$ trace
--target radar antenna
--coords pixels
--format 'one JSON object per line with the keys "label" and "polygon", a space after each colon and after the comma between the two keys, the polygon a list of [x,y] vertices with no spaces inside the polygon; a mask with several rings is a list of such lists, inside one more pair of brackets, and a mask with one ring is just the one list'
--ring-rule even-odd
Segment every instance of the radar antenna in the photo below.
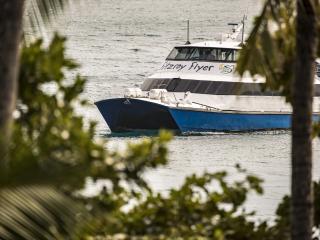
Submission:
{"label": "radar antenna", "polygon": [[242,36],[241,45],[245,44],[244,43],[244,38],[245,24],[246,19],[247,21],[247,17],[248,16],[244,15],[241,24],[242,22]]}
{"label": "radar antenna", "polygon": [[232,34],[227,37],[232,40],[236,40],[241,32],[241,45],[245,44],[244,43],[244,38],[245,24],[245,20],[247,20],[247,16],[245,14],[242,19],[239,25],[239,23],[228,23],[229,26],[232,26]]}

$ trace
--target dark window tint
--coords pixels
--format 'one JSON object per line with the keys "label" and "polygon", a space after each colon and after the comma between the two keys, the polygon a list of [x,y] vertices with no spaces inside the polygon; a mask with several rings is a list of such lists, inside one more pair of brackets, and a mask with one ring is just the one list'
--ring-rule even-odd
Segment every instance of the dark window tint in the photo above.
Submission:
{"label": "dark window tint", "polygon": [[217,95],[221,94],[222,95],[230,95],[230,92],[232,91],[230,91],[232,87],[232,82],[231,84],[228,82],[222,82],[216,92]]}
{"label": "dark window tint", "polygon": [[155,88],[162,89],[166,89],[168,84],[170,81],[170,79],[165,79],[160,81],[159,80],[157,87]]}
{"label": "dark window tint", "polygon": [[320,85],[318,84],[316,85],[315,86],[315,90],[314,95],[316,96],[320,96]]}
{"label": "dark window tint", "polygon": [[223,82],[210,82],[209,87],[210,88],[208,88],[206,93],[209,94],[216,94],[220,87],[221,87],[222,83]]}
{"label": "dark window tint", "polygon": [[151,85],[153,81],[153,79],[146,79],[141,86],[141,88],[143,91],[147,91],[151,89]]}
{"label": "dark window tint", "polygon": [[192,80],[188,86],[187,92],[188,91],[193,92],[197,92],[194,90],[198,88],[197,87],[200,83],[200,81],[194,80]]}
{"label": "dark window tint", "polygon": [[200,60],[200,49],[198,48],[193,48],[190,56],[184,60]]}
{"label": "dark window tint", "polygon": [[186,92],[188,91],[188,87],[191,82],[191,80],[182,80],[182,82],[181,80],[175,89],[175,92]]}
{"label": "dark window tint", "polygon": [[[165,89],[170,92],[185,92],[189,91],[193,93],[203,94],[224,95],[240,95],[261,96],[259,95],[268,96],[277,96],[281,95],[277,92],[268,90],[266,91],[262,91],[263,87],[263,84],[257,83],[231,82],[209,81],[192,80],[188,80],[177,78],[172,79],[148,79],[143,83],[141,87],[143,91],[148,91],[152,89],[160,88]],[[320,85],[316,83],[315,88],[315,96],[320,96]]]}
{"label": "dark window tint", "polygon": [[175,60],[196,61],[194,60],[203,61],[216,61],[231,62],[235,62],[237,59],[237,55],[238,49],[230,49],[199,47],[175,47],[171,52],[167,58],[167,60]]}
{"label": "dark window tint", "polygon": [[235,82],[232,86],[230,92],[230,94],[234,95],[238,95],[241,94],[241,83],[237,82]]}
{"label": "dark window tint", "polygon": [[171,79],[148,79],[142,84],[141,88],[143,91],[147,91],[151,89],[166,89],[168,85],[171,81]]}
{"label": "dark window tint", "polygon": [[197,92],[205,93],[210,84],[210,82],[206,81],[199,81],[199,83],[197,87],[194,91]]}
{"label": "dark window tint", "polygon": [[171,80],[167,87],[167,90],[170,91],[175,91],[176,88],[181,80],[182,79],[176,78],[175,78]]}
{"label": "dark window tint", "polygon": [[174,48],[171,52],[167,58],[168,59],[181,60],[185,60],[190,58],[190,56],[194,50],[194,48]]}
{"label": "dark window tint", "polygon": [[239,92],[240,95],[251,95],[252,93],[252,88],[250,88],[250,85],[245,83],[243,84],[241,84]]}

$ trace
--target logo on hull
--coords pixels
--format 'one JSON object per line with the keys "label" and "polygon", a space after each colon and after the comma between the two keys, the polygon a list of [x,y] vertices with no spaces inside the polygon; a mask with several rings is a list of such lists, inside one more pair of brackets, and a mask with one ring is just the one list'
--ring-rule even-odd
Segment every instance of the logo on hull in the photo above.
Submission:
{"label": "logo on hull", "polygon": [[219,68],[220,72],[220,73],[224,74],[228,74],[233,73],[235,69],[235,65],[229,65],[221,64]]}
{"label": "logo on hull", "polygon": [[122,103],[128,105],[132,103],[129,101],[131,100],[127,99]]}

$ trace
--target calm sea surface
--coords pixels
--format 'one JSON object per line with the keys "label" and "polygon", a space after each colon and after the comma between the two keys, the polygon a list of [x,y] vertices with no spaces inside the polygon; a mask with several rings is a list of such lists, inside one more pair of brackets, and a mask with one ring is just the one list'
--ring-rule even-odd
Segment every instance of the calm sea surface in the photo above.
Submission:
{"label": "calm sea surface", "polygon": [[[68,37],[68,54],[82,64],[80,73],[88,78],[88,83],[84,95],[92,102],[105,98],[118,97],[123,95],[124,88],[139,84],[159,67],[174,45],[181,44],[186,41],[186,20],[190,19],[191,31],[191,41],[210,40],[229,30],[227,22],[238,22],[244,14],[248,15],[248,27],[250,27],[254,15],[258,13],[262,2],[255,0],[164,0],[160,1],[152,0],[83,0],[74,2],[70,8],[47,30],[48,36],[55,30]],[[170,162],[167,166],[146,174],[146,178],[155,189],[163,192],[182,183],[185,176],[206,171],[215,171],[224,169],[231,172],[231,180],[235,164],[239,163],[250,172],[264,179],[265,195],[259,196],[251,195],[246,206],[249,210],[256,210],[260,218],[273,218],[276,206],[283,195],[289,193],[290,183],[290,132],[268,132],[233,134],[211,134],[192,136],[177,136],[170,144]],[[113,136],[97,110],[92,103],[92,107],[81,112],[88,118],[98,122],[98,134],[102,137],[108,137],[113,146],[123,145],[126,140],[140,138],[129,136]],[[315,140],[314,147],[314,178],[319,180],[320,164],[320,142]],[[96,187],[92,186],[90,191],[96,191]]]}

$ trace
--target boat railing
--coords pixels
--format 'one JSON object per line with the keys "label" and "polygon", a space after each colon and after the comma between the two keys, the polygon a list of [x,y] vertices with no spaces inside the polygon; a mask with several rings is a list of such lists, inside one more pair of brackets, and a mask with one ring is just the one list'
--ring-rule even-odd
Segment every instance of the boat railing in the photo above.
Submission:
{"label": "boat railing", "polygon": [[191,102],[193,103],[204,107],[208,110],[223,111],[221,109],[217,108],[211,106],[196,102]]}

